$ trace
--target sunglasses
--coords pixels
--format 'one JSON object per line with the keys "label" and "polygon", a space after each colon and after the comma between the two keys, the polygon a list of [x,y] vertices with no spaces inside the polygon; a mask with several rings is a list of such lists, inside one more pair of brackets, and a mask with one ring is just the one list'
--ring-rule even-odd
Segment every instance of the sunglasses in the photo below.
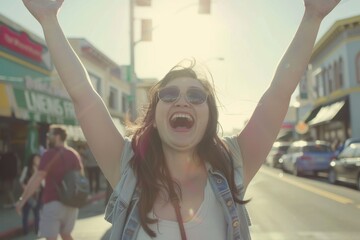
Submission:
{"label": "sunglasses", "polygon": [[[190,87],[186,90],[186,94],[185,94],[187,102],[194,105],[198,105],[204,103],[207,99],[208,94],[203,90],[201,88],[195,87]],[[180,88],[176,86],[171,86],[160,89],[158,92],[158,98],[165,103],[172,103],[178,100],[182,94],[180,92]]]}

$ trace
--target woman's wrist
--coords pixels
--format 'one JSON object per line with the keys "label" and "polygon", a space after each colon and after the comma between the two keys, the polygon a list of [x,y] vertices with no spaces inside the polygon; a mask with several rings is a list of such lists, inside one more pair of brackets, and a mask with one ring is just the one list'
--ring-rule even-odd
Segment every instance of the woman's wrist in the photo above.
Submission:
{"label": "woman's wrist", "polygon": [[23,204],[25,201],[24,197],[22,196],[20,196],[18,200],[19,203]]}
{"label": "woman's wrist", "polygon": [[45,32],[46,29],[52,29],[54,26],[59,24],[58,21],[57,17],[52,15],[48,16],[45,16],[39,20],[39,22]]}
{"label": "woman's wrist", "polygon": [[304,18],[305,18],[312,21],[321,22],[324,18],[326,16],[324,16],[320,13],[318,11],[311,9],[307,9],[307,8],[305,9]]}

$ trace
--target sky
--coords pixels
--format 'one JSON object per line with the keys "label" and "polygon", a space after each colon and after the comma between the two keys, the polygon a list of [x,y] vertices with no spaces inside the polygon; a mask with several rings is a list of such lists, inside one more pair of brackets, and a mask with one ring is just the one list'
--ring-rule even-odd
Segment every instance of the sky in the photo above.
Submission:
{"label": "sky", "polygon": [[[154,28],[152,32],[153,38],[151,42],[138,42],[135,47],[135,69],[139,78],[155,78],[160,79],[175,65],[184,59],[193,57],[209,70],[213,77],[219,101],[220,111],[220,122],[224,131],[229,131],[242,128],[244,122],[250,117],[260,98],[271,82],[277,65],[295,33],[304,11],[303,0],[212,0],[211,14],[206,15],[198,14],[198,0],[152,0],[152,7],[135,7],[135,40],[139,40],[140,26],[140,19],[152,18]],[[65,0],[59,15],[59,20],[67,37],[78,37],[85,38],[97,48],[118,64],[125,65],[130,63],[129,50],[129,0]],[[21,0],[0,0],[0,13],[42,38],[43,34],[40,26],[24,7]],[[320,28],[318,39],[338,20],[354,16],[360,15],[360,0],[343,0],[324,20]],[[294,104],[298,91],[293,94],[291,105]]]}

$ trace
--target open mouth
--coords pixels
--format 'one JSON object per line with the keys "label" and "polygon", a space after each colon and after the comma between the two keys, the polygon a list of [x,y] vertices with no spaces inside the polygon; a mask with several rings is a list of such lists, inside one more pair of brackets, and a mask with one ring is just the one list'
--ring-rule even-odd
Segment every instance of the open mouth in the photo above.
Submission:
{"label": "open mouth", "polygon": [[170,119],[170,126],[174,129],[188,129],[192,128],[194,124],[194,120],[192,116],[190,114],[182,113],[176,113],[172,115]]}

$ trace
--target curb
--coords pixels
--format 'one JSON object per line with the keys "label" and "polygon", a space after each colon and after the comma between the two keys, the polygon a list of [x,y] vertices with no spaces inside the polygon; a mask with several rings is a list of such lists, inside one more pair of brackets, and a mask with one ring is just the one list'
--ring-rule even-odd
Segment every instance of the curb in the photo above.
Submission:
{"label": "curb", "polygon": [[[11,229],[6,230],[2,232],[0,232],[0,240],[10,239],[21,235],[23,234],[22,226],[18,226]],[[87,204],[87,205],[91,203],[102,199],[105,198],[106,193],[104,192],[100,192],[95,195],[91,196],[92,197],[88,199]],[[31,221],[29,223],[29,229],[31,229],[33,227],[34,223],[35,222]]]}

